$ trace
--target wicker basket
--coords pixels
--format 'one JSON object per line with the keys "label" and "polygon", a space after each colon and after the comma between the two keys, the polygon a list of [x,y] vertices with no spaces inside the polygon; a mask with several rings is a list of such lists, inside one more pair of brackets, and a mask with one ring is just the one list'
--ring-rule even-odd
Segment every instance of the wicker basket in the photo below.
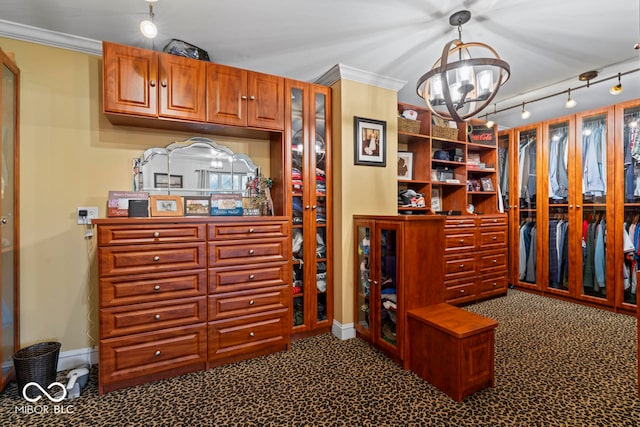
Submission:
{"label": "wicker basket", "polygon": [[438,138],[442,138],[454,140],[458,139],[458,128],[452,128],[433,125],[432,128],[432,136]]}
{"label": "wicker basket", "polygon": [[398,132],[404,132],[418,134],[420,133],[420,128],[421,122],[418,120],[412,120],[400,117],[398,117]]}
{"label": "wicker basket", "polygon": [[[57,342],[44,342],[32,345],[19,350],[12,355],[15,368],[16,378],[18,389],[18,394],[21,398],[24,386],[30,382],[37,382],[45,391],[51,383],[56,381],[58,357],[61,343]],[[26,395],[31,398],[41,395],[40,391],[36,386],[27,388]]]}

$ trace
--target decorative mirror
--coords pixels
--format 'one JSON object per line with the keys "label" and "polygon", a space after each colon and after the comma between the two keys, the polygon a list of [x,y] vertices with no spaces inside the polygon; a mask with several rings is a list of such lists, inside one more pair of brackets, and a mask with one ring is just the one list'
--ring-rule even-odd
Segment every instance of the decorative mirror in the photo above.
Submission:
{"label": "decorative mirror", "polygon": [[154,147],[147,149],[137,161],[134,167],[134,190],[147,192],[150,194],[190,196],[208,196],[215,193],[230,194],[238,194],[244,197],[251,197],[247,192],[247,184],[259,176],[259,169],[247,155],[235,153],[228,148],[204,137],[194,137],[183,141],[174,142],[165,148]]}

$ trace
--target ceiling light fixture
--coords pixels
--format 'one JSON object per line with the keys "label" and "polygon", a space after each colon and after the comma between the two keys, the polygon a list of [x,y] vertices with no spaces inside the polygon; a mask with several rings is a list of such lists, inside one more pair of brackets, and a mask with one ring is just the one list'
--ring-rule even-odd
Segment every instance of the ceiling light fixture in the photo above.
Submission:
{"label": "ceiling light fixture", "polygon": [[576,105],[577,104],[575,100],[571,98],[571,90],[569,87],[568,92],[568,98],[565,104],[565,108],[570,109],[570,108],[574,108]]}
{"label": "ceiling light fixture", "polygon": [[149,19],[143,20],[140,24],[140,30],[143,35],[148,38],[152,39],[156,37],[158,33],[157,28],[153,21],[154,16],[153,7],[152,3],[158,0],[145,0],[149,2]]}
{"label": "ceiling light fixture", "polygon": [[525,102],[523,102],[522,105],[522,109],[521,116],[523,120],[524,120],[528,119],[531,115],[531,113],[529,111],[525,110]]}
{"label": "ceiling light fixture", "polygon": [[[480,112],[493,100],[499,89],[508,79],[510,75],[510,65],[500,58],[495,50],[486,44],[477,42],[463,43],[462,38],[462,25],[470,21],[471,13],[465,9],[450,15],[449,24],[458,28],[458,39],[454,39],[445,45],[440,58],[436,60],[430,71],[422,75],[418,80],[416,90],[419,96],[423,98],[431,111],[436,115],[446,120],[465,121]],[[485,56],[477,55],[481,51]]]}
{"label": "ceiling light fixture", "polygon": [[609,89],[609,93],[613,95],[617,95],[623,92],[621,81],[621,75],[622,74],[618,73],[618,84],[617,84],[613,86]]}

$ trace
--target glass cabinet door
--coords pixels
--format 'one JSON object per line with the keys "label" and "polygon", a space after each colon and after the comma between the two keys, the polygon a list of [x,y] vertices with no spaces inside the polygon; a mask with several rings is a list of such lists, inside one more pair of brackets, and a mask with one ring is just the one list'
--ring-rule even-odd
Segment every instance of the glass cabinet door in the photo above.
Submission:
{"label": "glass cabinet door", "polygon": [[582,259],[576,265],[581,266],[580,295],[583,299],[609,300],[613,302],[613,281],[608,278],[614,272],[608,271],[607,260],[613,256],[613,250],[610,254],[607,248],[613,248],[613,244],[607,244],[607,240],[612,240],[613,234],[607,236],[607,224],[613,225],[613,213],[607,210],[607,202],[610,193],[612,172],[608,163],[609,148],[613,146],[609,127],[612,122],[611,111],[604,111],[577,117],[576,143],[581,166],[576,177],[576,197],[575,216],[577,220],[575,238],[571,245],[578,248],[578,257]]}
{"label": "glass cabinet door", "polygon": [[376,246],[374,267],[375,269],[373,298],[372,302],[377,305],[375,312],[376,316],[375,320],[376,324],[374,341],[384,348],[385,347],[395,352],[397,345],[396,333],[398,320],[396,315],[397,311],[398,297],[397,290],[399,285],[397,273],[398,269],[398,247],[399,229],[397,224],[386,224],[382,222],[378,222],[375,233],[374,240]]}
{"label": "glass cabinet door", "polygon": [[303,91],[302,87],[292,87],[290,92],[291,104],[290,122],[291,126],[291,163],[292,201],[292,245],[293,267],[293,279],[292,322],[294,328],[304,326],[306,309],[305,298],[305,268],[304,231],[305,227],[304,202],[304,180],[305,164],[304,159],[305,141],[303,113],[305,112]]}
{"label": "glass cabinet door", "polygon": [[356,323],[355,327],[358,332],[366,336],[370,336],[371,322],[371,312],[370,308],[371,294],[371,285],[373,281],[371,277],[371,236],[372,228],[369,223],[356,223],[355,227],[356,235],[356,262],[355,266],[356,272],[355,282],[356,286],[356,300],[355,313]]}
{"label": "glass cabinet door", "polygon": [[[622,157],[618,160],[623,166],[618,173],[623,175],[620,196],[616,195],[617,199],[616,207],[623,206],[623,225],[620,230],[616,246],[621,252],[622,256],[617,257],[619,261],[616,265],[616,273],[623,275],[618,279],[620,294],[617,299],[617,306],[632,310],[636,310],[637,298],[637,284],[636,275],[640,258],[638,251],[640,231],[639,225],[640,221],[640,130],[638,126],[640,122],[640,102],[632,101],[616,107],[616,126],[615,131],[620,133],[616,138],[617,144],[623,144],[616,149],[616,153],[621,153]],[[620,188],[616,184],[616,191]]]}
{"label": "glass cabinet door", "polygon": [[573,119],[560,119],[548,123],[545,128],[546,162],[548,181],[547,223],[543,230],[546,237],[542,241],[546,242],[545,252],[548,258],[547,269],[548,280],[546,285],[548,292],[569,294],[569,280],[571,266],[569,260],[569,179],[573,166],[573,162],[569,161],[571,154],[570,149],[573,143]]}

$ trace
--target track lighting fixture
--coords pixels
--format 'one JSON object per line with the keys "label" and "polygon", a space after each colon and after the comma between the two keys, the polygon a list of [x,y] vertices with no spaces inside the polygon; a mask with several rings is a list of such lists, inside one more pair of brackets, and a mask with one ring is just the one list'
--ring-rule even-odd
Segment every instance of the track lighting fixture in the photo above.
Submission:
{"label": "track lighting fixture", "polygon": [[575,100],[571,98],[571,89],[568,89],[568,98],[565,104],[565,108],[569,109],[575,107],[577,103],[576,102]]}
{"label": "track lighting fixture", "polygon": [[522,119],[528,119],[531,115],[531,113],[529,111],[525,110],[525,102],[523,102],[522,105],[522,110],[521,115]]}
{"label": "track lighting fixture", "polygon": [[622,93],[621,75],[622,74],[618,73],[618,84],[613,86],[609,89],[610,94],[615,95]]}
{"label": "track lighting fixture", "polygon": [[156,26],[153,21],[154,17],[153,7],[152,3],[156,2],[158,0],[146,0],[149,4],[149,19],[143,20],[140,24],[140,30],[143,35],[148,38],[152,39],[156,37],[158,32]]}

